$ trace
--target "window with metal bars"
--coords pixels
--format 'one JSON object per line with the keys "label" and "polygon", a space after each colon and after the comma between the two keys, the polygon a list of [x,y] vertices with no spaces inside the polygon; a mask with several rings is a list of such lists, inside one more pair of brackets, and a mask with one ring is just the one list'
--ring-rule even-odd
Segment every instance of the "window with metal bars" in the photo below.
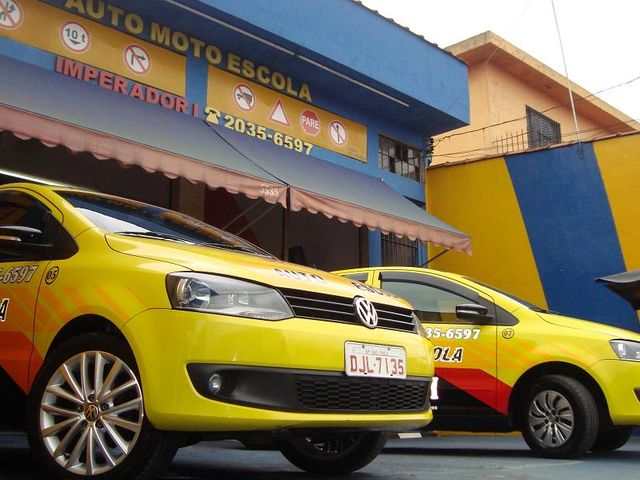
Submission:
{"label": "window with metal bars", "polygon": [[382,266],[419,266],[419,252],[420,244],[418,240],[412,241],[405,237],[399,238],[392,233],[386,235],[382,235],[381,241],[382,259]]}
{"label": "window with metal bars", "polygon": [[526,105],[526,111],[528,138],[529,148],[536,148],[561,142],[561,132],[559,123]]}
{"label": "window with metal bars", "polygon": [[422,150],[384,136],[379,136],[379,165],[381,169],[412,179],[419,182],[424,182],[424,158]]}

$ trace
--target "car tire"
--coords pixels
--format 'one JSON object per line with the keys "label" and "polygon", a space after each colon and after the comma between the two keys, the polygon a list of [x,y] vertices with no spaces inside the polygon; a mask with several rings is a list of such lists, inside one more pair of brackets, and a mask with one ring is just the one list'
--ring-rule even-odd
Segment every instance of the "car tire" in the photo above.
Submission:
{"label": "car tire", "polygon": [[156,430],[145,417],[140,377],[132,352],[124,341],[113,336],[102,334],[86,334],[63,343],[47,356],[30,392],[27,407],[28,438],[33,453],[46,468],[60,478],[83,480],[98,477],[105,480],[120,478],[142,480],[151,477],[172,459],[177,449],[178,439],[169,433]]}
{"label": "car tire", "polygon": [[613,451],[625,445],[631,436],[633,429],[632,427],[614,427],[614,428],[600,432],[590,450],[595,453],[605,453]]}
{"label": "car tire", "polygon": [[576,379],[561,375],[549,375],[539,379],[530,386],[521,415],[523,437],[530,448],[540,456],[548,458],[577,458],[591,448],[595,441],[598,431],[598,411],[594,398],[587,388]]}
{"label": "car tire", "polygon": [[387,435],[383,432],[365,432],[367,433],[348,434],[337,436],[295,436],[280,444],[280,451],[289,461],[301,469],[313,474],[326,475],[345,475],[366,466],[381,452],[386,442]]}

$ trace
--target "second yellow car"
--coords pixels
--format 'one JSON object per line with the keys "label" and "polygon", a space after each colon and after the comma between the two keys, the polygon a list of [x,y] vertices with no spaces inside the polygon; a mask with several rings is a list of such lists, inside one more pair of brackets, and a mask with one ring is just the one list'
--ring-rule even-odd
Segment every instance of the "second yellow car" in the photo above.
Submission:
{"label": "second yellow car", "polygon": [[564,316],[541,309],[522,300],[461,275],[419,268],[399,267],[382,267],[336,272],[346,277],[393,293],[410,301],[434,345],[437,378],[432,385],[431,400],[434,410],[432,429],[494,432],[520,430],[531,449],[544,457],[575,458],[589,451],[611,451],[624,445],[632,433],[632,427],[640,425],[640,335],[633,332]]}

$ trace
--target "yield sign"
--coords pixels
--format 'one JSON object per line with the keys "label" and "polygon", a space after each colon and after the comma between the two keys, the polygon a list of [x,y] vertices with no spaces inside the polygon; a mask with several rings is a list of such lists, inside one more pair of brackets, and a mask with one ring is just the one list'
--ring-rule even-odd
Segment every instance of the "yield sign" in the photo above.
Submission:
{"label": "yield sign", "polygon": [[269,117],[269,119],[276,122],[284,125],[289,126],[289,122],[280,99],[279,98],[276,104]]}

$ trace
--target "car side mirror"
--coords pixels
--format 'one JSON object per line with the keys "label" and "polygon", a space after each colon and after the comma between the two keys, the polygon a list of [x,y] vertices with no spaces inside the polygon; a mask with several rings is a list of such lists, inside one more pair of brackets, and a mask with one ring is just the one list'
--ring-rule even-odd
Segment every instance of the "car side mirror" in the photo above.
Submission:
{"label": "car side mirror", "polygon": [[458,318],[472,320],[480,322],[486,322],[494,318],[490,315],[488,315],[488,308],[482,305],[469,303],[470,304],[461,304],[457,305],[455,311]]}
{"label": "car side mirror", "polygon": [[45,244],[35,242],[42,233],[41,231],[35,228],[13,225],[8,226],[0,226],[0,252],[11,255],[15,255],[20,257],[29,256],[43,257],[52,251],[54,245],[49,243]]}

